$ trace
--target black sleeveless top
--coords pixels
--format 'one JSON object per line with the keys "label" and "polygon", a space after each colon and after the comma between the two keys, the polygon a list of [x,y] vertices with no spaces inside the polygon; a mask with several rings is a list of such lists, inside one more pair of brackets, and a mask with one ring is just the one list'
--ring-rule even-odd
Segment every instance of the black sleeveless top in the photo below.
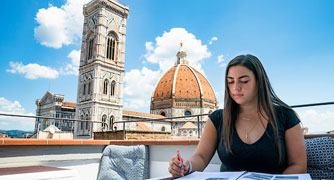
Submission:
{"label": "black sleeveless top", "polygon": [[221,109],[215,111],[209,115],[210,120],[211,120],[216,128],[217,132],[218,141],[216,149],[220,159],[222,163],[220,171],[247,171],[267,173],[278,174],[282,173],[287,167],[287,160],[285,140],[285,131],[291,128],[300,123],[300,121],[296,115],[293,110],[283,107],[279,106],[275,106],[275,114],[277,122],[278,128],[279,137],[281,145],[283,158],[281,163],[279,163],[279,154],[277,146],[275,142],[274,132],[272,127],[269,122],[263,135],[259,140],[252,144],[247,144],[242,141],[239,137],[234,126],[234,132],[231,145],[232,153],[229,153],[226,149],[224,143],[222,143],[223,115],[223,110]]}

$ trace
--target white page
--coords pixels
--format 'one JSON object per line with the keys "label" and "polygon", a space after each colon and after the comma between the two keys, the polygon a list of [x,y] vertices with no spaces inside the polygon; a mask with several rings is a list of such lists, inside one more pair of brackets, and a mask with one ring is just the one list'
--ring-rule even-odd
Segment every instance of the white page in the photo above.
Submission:
{"label": "white page", "polygon": [[245,173],[245,171],[235,172],[199,172],[197,171],[185,176],[177,179],[184,179],[201,180],[234,180],[241,176],[241,175]]}
{"label": "white page", "polygon": [[312,180],[309,174],[297,174],[279,175],[270,174],[260,173],[248,172],[241,176],[238,180]]}

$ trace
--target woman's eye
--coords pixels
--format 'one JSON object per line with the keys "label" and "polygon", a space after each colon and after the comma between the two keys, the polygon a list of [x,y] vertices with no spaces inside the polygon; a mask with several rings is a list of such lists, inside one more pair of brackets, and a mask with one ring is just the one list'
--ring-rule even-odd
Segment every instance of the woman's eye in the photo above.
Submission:
{"label": "woman's eye", "polygon": [[248,83],[248,79],[247,81],[242,81],[240,82],[244,84]]}
{"label": "woman's eye", "polygon": [[233,84],[235,82],[231,81],[229,82],[227,83],[229,84]]}

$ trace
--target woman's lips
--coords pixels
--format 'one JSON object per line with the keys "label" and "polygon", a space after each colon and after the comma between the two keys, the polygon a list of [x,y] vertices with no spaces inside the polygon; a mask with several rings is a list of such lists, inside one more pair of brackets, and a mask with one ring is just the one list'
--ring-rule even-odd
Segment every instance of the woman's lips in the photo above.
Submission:
{"label": "woman's lips", "polygon": [[242,94],[233,94],[234,97],[239,98],[237,97],[242,97],[244,95]]}

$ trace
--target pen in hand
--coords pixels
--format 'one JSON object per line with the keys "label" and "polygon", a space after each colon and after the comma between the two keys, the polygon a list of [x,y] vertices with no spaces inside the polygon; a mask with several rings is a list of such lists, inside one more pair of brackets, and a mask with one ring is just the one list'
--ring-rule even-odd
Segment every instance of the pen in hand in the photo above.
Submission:
{"label": "pen in hand", "polygon": [[183,177],[184,173],[184,166],[180,155],[179,150],[177,150],[177,154],[178,158],[181,163],[181,174]]}

